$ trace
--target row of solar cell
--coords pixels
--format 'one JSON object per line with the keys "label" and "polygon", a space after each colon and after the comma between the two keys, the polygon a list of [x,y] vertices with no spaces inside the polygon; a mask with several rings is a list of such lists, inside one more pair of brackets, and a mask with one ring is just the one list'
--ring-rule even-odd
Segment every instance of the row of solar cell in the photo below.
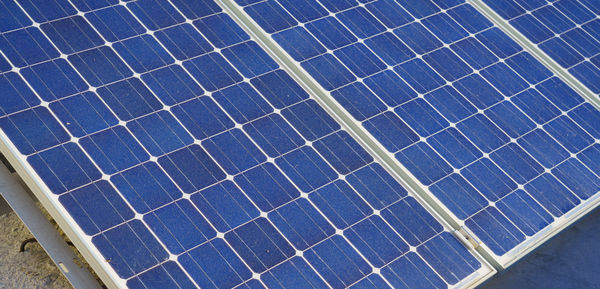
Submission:
{"label": "row of solar cell", "polygon": [[[424,185],[461,220],[497,255],[503,255],[550,224],[556,219],[600,190],[597,166],[600,135],[598,129],[599,111],[580,96],[470,5],[460,1],[411,1],[407,0],[341,1],[334,5],[327,1],[299,1],[270,0],[266,1],[236,1],[253,20],[326,90]],[[585,185],[577,184],[575,180],[584,180]]]}
{"label": "row of solar cell", "polygon": [[541,49],[545,52],[560,65],[566,69],[596,94],[600,94],[600,18],[600,6],[596,1],[582,0],[538,1],[533,2],[509,0],[497,1],[484,0],[484,2]]}
{"label": "row of solar cell", "polygon": [[10,64],[0,83],[10,94],[0,102],[0,126],[52,193],[59,195],[59,203],[73,218],[118,275],[132,288],[228,288],[240,285],[250,288],[304,286],[340,288],[370,283],[386,286],[420,287],[425,282],[437,287],[458,283],[482,265],[391,176],[296,83],[212,1],[181,1],[143,0],[125,3],[86,1],[5,2],[1,4],[15,10],[1,35],[0,50]]}

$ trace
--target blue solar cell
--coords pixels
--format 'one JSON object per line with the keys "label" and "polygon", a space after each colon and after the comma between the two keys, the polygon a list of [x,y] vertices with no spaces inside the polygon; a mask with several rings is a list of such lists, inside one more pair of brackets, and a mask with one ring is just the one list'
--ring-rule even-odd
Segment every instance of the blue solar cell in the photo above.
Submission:
{"label": "blue solar cell", "polygon": [[156,163],[151,162],[140,165],[117,174],[111,177],[111,181],[123,196],[137,212],[144,213],[162,206],[171,202],[181,197],[182,193]]}
{"label": "blue solar cell", "polygon": [[330,115],[325,112],[314,100],[310,100],[289,107],[282,111],[282,114],[302,136],[311,141],[324,136],[333,132],[340,128],[339,124],[333,120]]}
{"label": "blue solar cell", "polygon": [[568,150],[573,153],[577,153],[588,146],[594,142],[594,139],[590,136],[580,127],[572,120],[564,116],[562,116],[550,122],[546,125],[544,127],[556,140]]}
{"label": "blue solar cell", "polygon": [[92,10],[96,10],[105,7],[114,5],[118,3],[120,1],[116,0],[74,0],[70,2],[79,10],[85,12]]}
{"label": "blue solar cell", "polygon": [[488,109],[484,114],[488,117],[509,136],[513,138],[516,138],[526,133],[535,128],[535,124],[527,118],[527,116],[520,111],[518,109],[515,105],[508,101],[504,101]]}
{"label": "blue solar cell", "polygon": [[313,22],[306,24],[306,28],[324,45],[329,49],[334,49],[342,47],[354,42],[358,39],[344,26],[334,17],[326,17],[317,20]]}
{"label": "blue solar cell", "polygon": [[278,68],[278,64],[273,59],[268,56],[265,51],[260,48],[256,42],[246,42],[224,49],[222,52],[225,57],[235,66],[240,73],[246,77],[251,78],[274,70]]}
{"label": "blue solar cell", "polygon": [[0,34],[0,48],[13,65],[19,67],[24,67],[55,58],[59,56],[59,53],[44,36],[39,29],[32,27],[28,27],[26,28]]}
{"label": "blue solar cell", "polygon": [[425,184],[429,185],[439,180],[451,172],[452,168],[434,151],[424,142],[420,142],[403,150],[396,154],[396,158],[420,181]]}
{"label": "blue solar cell", "polygon": [[419,23],[411,23],[394,30],[394,33],[418,54],[424,54],[442,46],[442,43],[421,24]]}
{"label": "blue solar cell", "polygon": [[133,73],[117,55],[113,50],[105,46],[89,50],[88,50],[69,56],[68,60],[81,75],[93,86],[101,86],[123,79],[132,75]]}
{"label": "blue solar cell", "polygon": [[142,73],[161,67],[165,66],[174,62],[174,60],[160,45],[154,38],[148,35],[139,36],[124,40],[113,44],[114,48],[119,54],[130,66],[135,72]]}
{"label": "blue solar cell", "polygon": [[242,83],[227,88],[217,92],[214,95],[215,100],[223,107],[234,120],[240,123],[245,123],[253,120],[272,112],[272,109],[266,101],[247,83]]}
{"label": "blue solar cell", "polygon": [[80,140],[81,145],[91,157],[106,174],[111,174],[129,168],[149,159],[149,155],[145,152],[143,148],[123,126],[116,126],[116,127],[90,135]]}
{"label": "blue solar cell", "polygon": [[164,0],[142,0],[128,3],[127,6],[148,29],[155,30],[168,27],[185,21],[185,18],[180,14],[177,11],[170,3]]}
{"label": "blue solar cell", "polygon": [[261,276],[261,280],[270,288],[284,289],[296,286],[310,288],[320,288],[328,286],[311,268],[305,260],[299,257],[295,257],[266,272]]}
{"label": "blue solar cell", "polygon": [[369,262],[378,268],[383,266],[405,253],[408,249],[408,245],[395,233],[393,229],[386,224],[380,216],[373,216],[354,225],[346,230],[344,234],[348,239]]}
{"label": "blue solar cell", "polygon": [[144,216],[144,220],[159,239],[172,254],[179,254],[195,247],[203,243],[216,236],[216,233],[209,224],[188,200],[181,200],[160,208]]}
{"label": "blue solar cell", "polygon": [[428,139],[428,143],[447,161],[455,168],[461,168],[476,160],[482,156],[482,152],[469,142],[469,140],[465,137],[455,128],[451,128],[444,130],[439,133],[432,136]]}
{"label": "blue solar cell", "polygon": [[252,85],[261,93],[263,97],[275,107],[279,109],[289,106],[307,98],[308,98],[308,95],[288,74],[281,70],[275,70],[275,71],[265,74],[251,80]]}
{"label": "blue solar cell", "polygon": [[568,68],[575,65],[580,62],[584,60],[584,56],[580,55],[577,51],[567,44],[566,42],[559,38],[551,38],[538,46],[544,51],[551,57],[557,61],[562,67]]}
{"label": "blue solar cell", "polygon": [[[193,26],[189,24],[181,24],[156,32],[155,35],[157,38],[176,59],[183,60],[207,53],[213,50],[213,48]],[[134,54],[139,55],[139,53],[135,53]]]}
{"label": "blue solar cell", "polygon": [[217,238],[186,253],[180,256],[178,260],[186,271],[187,271],[197,284],[203,288],[209,288],[213,289],[220,288],[230,288],[240,284],[251,277],[251,272],[227,244],[221,239]]}
{"label": "blue solar cell", "polygon": [[357,119],[360,121],[364,120],[378,114],[386,110],[387,106],[378,99],[376,95],[372,92],[362,83],[353,83],[332,92],[332,96],[349,112]]}
{"label": "blue solar cell", "polygon": [[98,31],[107,41],[115,41],[124,39],[144,33],[146,30],[124,6],[117,5],[115,6],[111,6],[103,9],[92,11],[86,14],[86,18]]}
{"label": "blue solar cell", "polygon": [[150,268],[162,261],[168,258],[168,254],[141,221],[134,220],[118,226],[93,237],[92,242],[107,259],[111,260],[110,264],[120,277],[126,278]]}
{"label": "blue solar cell", "polygon": [[98,34],[93,29],[84,18],[80,16],[67,18],[43,24],[40,27],[61,52],[66,54],[70,54],[95,47],[104,44],[104,42]]}
{"label": "blue solar cell", "polygon": [[131,78],[99,88],[97,91],[98,94],[121,120],[127,121],[156,111],[162,108],[162,104],[158,100],[146,86],[141,82],[139,78]]}
{"label": "blue solar cell", "polygon": [[221,13],[218,14],[202,18],[193,22],[195,26],[210,42],[212,44],[218,48],[223,48],[249,39],[249,37],[227,14]]}
{"label": "blue solar cell", "polygon": [[372,162],[373,158],[346,132],[337,132],[339,133],[332,134],[317,141],[313,145],[314,147],[321,155],[326,160],[341,174],[347,174]]}
{"label": "blue solar cell", "polygon": [[476,9],[469,5],[460,5],[448,11],[449,15],[453,18],[470,33],[475,33],[480,32],[492,26],[493,26],[492,22],[483,15],[481,13],[477,13]]}
{"label": "blue solar cell", "polygon": [[2,91],[5,97],[0,98],[0,116],[2,116],[26,109],[34,106],[40,103],[40,101],[18,74],[10,72],[8,73],[0,74],[0,91]]}
{"label": "blue solar cell", "polygon": [[446,43],[449,44],[466,37],[469,35],[460,25],[450,18],[449,14],[440,13],[424,19],[422,23],[441,40]]}
{"label": "blue solar cell", "polygon": [[226,234],[225,238],[228,242],[254,272],[262,272],[276,265],[294,255],[295,251],[291,246],[267,219],[263,218],[259,218],[249,223],[243,225]]}
{"label": "blue solar cell", "polygon": [[436,110],[423,99],[415,99],[396,108],[395,112],[414,130],[421,136],[426,137],[431,135],[449,126],[449,124]]}
{"label": "blue solar cell", "polygon": [[349,83],[353,82],[356,78],[344,65],[331,54],[326,54],[310,59],[302,63],[302,67],[308,71],[315,79],[318,82],[327,90],[333,90]]}
{"label": "blue solar cell", "polygon": [[412,89],[400,78],[392,71],[387,70],[364,79],[364,82],[377,96],[389,106],[393,107],[403,103],[417,96],[417,93]]}
{"label": "blue solar cell", "polygon": [[245,11],[250,15],[256,15],[257,23],[265,30],[270,33],[283,30],[297,24],[297,22],[286,12],[283,9],[276,1],[272,0],[268,0],[245,8]]}
{"label": "blue solar cell", "polygon": [[282,117],[276,114],[271,114],[250,123],[244,125],[244,129],[248,134],[269,157],[277,157],[303,145],[305,142]]}
{"label": "blue solar cell", "polygon": [[52,147],[70,140],[70,136],[60,125],[47,108],[41,107],[35,107],[35,108],[17,113],[0,119],[0,127],[9,137],[21,153],[27,155]]}
{"label": "blue solar cell", "polygon": [[184,192],[189,194],[211,185],[225,178],[225,174],[202,148],[198,145],[192,145],[161,157],[158,161],[161,166],[167,173]]}
{"label": "blue solar cell", "polygon": [[0,18],[2,21],[0,24],[0,32],[5,32],[13,30],[27,26],[32,24],[27,16],[19,7],[14,1],[3,1],[0,6],[3,7],[0,11]]}
{"label": "blue solar cell", "polygon": [[523,50],[516,42],[507,35],[503,33],[500,29],[494,27],[477,35],[477,38],[488,48],[495,54],[499,57],[504,58],[508,57],[517,53]]}
{"label": "blue solar cell", "polygon": [[450,284],[455,284],[470,275],[470,273],[481,267],[479,263],[474,257],[459,250],[461,244],[447,232],[444,232],[422,246],[418,247],[417,251],[440,275],[445,280]]}
{"label": "blue solar cell", "polygon": [[495,254],[501,255],[508,251],[523,241],[524,241],[525,237],[515,226],[494,207],[488,207],[483,210],[465,222],[470,229],[482,239]]}
{"label": "blue solar cell", "polygon": [[511,70],[506,64],[502,63],[498,63],[481,71],[481,75],[503,94],[507,96],[511,96],[529,87],[526,81],[524,80],[518,75]]}
{"label": "blue solar cell", "polygon": [[354,74],[359,77],[366,77],[382,70],[386,67],[384,63],[363,44],[358,43],[350,45],[335,51],[335,56]]}
{"label": "blue solar cell", "polygon": [[488,201],[472,186],[463,178],[457,174],[453,174],[432,185],[431,190],[433,194],[445,204],[459,218],[463,220],[476,213],[487,205]]}
{"label": "blue solar cell", "polygon": [[131,279],[127,283],[127,287],[135,289],[144,289],[177,288],[185,289],[192,288],[197,288],[174,261],[170,261],[153,268]]}
{"label": "blue solar cell", "polygon": [[552,173],[564,184],[580,198],[584,200],[597,193],[600,188],[600,179],[580,162],[578,160],[570,158],[552,170]]}
{"label": "blue solar cell", "polygon": [[390,205],[407,195],[407,191],[394,179],[390,175],[386,173],[382,166],[378,164],[371,164],[347,176],[346,179],[359,194],[373,207],[377,209],[381,209]]}
{"label": "blue solar cell", "polygon": [[381,212],[382,216],[399,235],[410,245],[415,246],[424,242],[443,230],[442,225],[437,222],[414,198],[410,197],[391,205]]}
{"label": "blue solar cell", "polygon": [[388,28],[392,29],[405,24],[412,21],[413,19],[399,4],[392,0],[383,0],[379,1],[372,2],[366,5],[367,9],[379,20]]}
{"label": "blue solar cell", "polygon": [[578,107],[569,113],[569,115],[573,121],[574,121],[589,134],[597,139],[600,139],[600,111],[595,108],[592,104],[587,103]]}
{"label": "blue solar cell", "polygon": [[543,167],[541,166],[520,147],[513,143],[511,143],[494,152],[490,155],[492,160],[519,184],[524,184],[526,183],[540,174],[544,171]]}
{"label": "blue solar cell", "polygon": [[370,273],[372,269],[350,245],[350,244],[341,237],[337,235],[320,243],[303,253],[305,257],[328,283],[332,288],[344,288],[359,280],[366,275]]}
{"label": "blue solar cell", "polygon": [[61,203],[65,208],[74,218],[78,224],[86,234],[92,235],[105,230],[122,223],[134,217],[134,213],[128,208],[126,204],[109,182],[103,180],[78,189],[66,194],[61,195],[59,199]]}
{"label": "blue solar cell", "polygon": [[172,115],[166,111],[160,111],[132,121],[127,124],[127,127],[137,139],[148,151],[152,156],[160,156],[181,148],[192,143],[193,139]]}
{"label": "blue solar cell", "polygon": [[537,129],[523,136],[518,142],[520,146],[537,160],[542,165],[547,168],[551,168],[558,164],[569,157],[569,153],[546,133],[542,130]]}
{"label": "blue solar cell", "polygon": [[344,181],[338,180],[319,189],[310,195],[309,196],[310,199],[337,228],[343,229],[365,218],[371,214],[372,210],[350,186]]}
{"label": "blue solar cell", "polygon": [[184,62],[184,66],[201,85],[206,89],[210,91],[214,91],[236,83],[242,80],[242,76],[237,73],[234,69],[220,54],[214,53],[210,53]]}
{"label": "blue solar cell", "polygon": [[534,89],[529,89],[519,94],[512,98],[513,103],[517,106],[530,118],[539,124],[545,123],[559,115],[561,113],[559,109],[554,105],[545,97],[536,90]]}
{"label": "blue solar cell", "polygon": [[390,284],[396,288],[400,288],[404,287],[411,288],[419,288],[424,286],[432,288],[438,288],[447,286],[441,278],[414,252],[409,252],[409,253],[381,269],[381,274],[387,279]]}
{"label": "blue solar cell", "polygon": [[600,145],[596,144],[591,146],[582,152],[579,156],[582,162],[589,168],[593,171],[596,172],[600,169],[600,162],[597,161],[600,160]]}
{"label": "blue solar cell", "polygon": [[363,7],[357,7],[352,9],[341,12],[336,17],[358,37],[361,38],[367,38],[376,34],[383,32],[386,28],[371,14]]}
{"label": "blue solar cell", "polygon": [[[173,107],[171,110],[173,113],[187,130],[197,139],[204,139],[234,126],[233,122],[217,105],[213,100],[207,97],[200,97]],[[200,111],[205,113],[196,113]]]}
{"label": "blue solar cell", "polygon": [[305,28],[297,27],[282,31],[272,36],[274,40],[287,51],[289,51],[290,55],[297,61],[301,61],[324,53],[326,50]]}
{"label": "blue solar cell", "polygon": [[58,194],[71,190],[94,181],[100,178],[101,174],[89,159],[77,145],[73,143],[67,143],[47,150],[35,155],[28,157],[29,162],[41,178],[53,193]]}
{"label": "blue solar cell", "polygon": [[524,52],[511,57],[505,62],[518,73],[522,77],[529,83],[539,83],[552,76],[553,74],[549,69],[544,66],[534,58],[528,53]]}
{"label": "blue solar cell", "polygon": [[84,81],[70,65],[68,62],[62,59],[58,59],[46,62],[25,68],[21,72],[31,86],[44,101],[52,101],[84,91],[88,89],[88,85]]}
{"label": "blue solar cell", "polygon": [[298,197],[300,193],[296,187],[282,174],[278,168],[271,163],[267,163],[247,171],[235,177],[234,180],[257,206],[264,211],[269,211]]}
{"label": "blue solar cell", "polygon": [[50,104],[50,108],[55,114],[60,121],[69,131],[73,135],[77,137],[82,137],[118,124],[118,120],[102,102],[95,93],[89,92],[75,95]]}
{"label": "blue solar cell", "polygon": [[330,182],[336,179],[338,175],[312,148],[306,146],[285,155],[280,158],[276,159],[276,163],[289,178],[297,185],[299,189],[305,192],[309,192]]}
{"label": "blue solar cell", "polygon": [[206,149],[221,166],[226,172],[233,175],[246,170],[259,164],[266,161],[266,157],[250,140],[241,130],[234,129],[212,137],[202,142],[202,144]]}
{"label": "blue solar cell", "polygon": [[171,2],[189,19],[194,19],[199,18],[217,13],[222,10],[219,5],[216,4],[213,0],[201,1],[197,1],[193,2],[181,0],[175,0]]}
{"label": "blue solar cell", "polygon": [[553,221],[553,217],[539,205],[523,190],[518,190],[508,195],[497,203],[498,209],[508,218],[523,232],[527,235],[530,236],[542,229]]}
{"label": "blue solar cell", "polygon": [[395,114],[390,112],[385,112],[366,121],[363,125],[388,151],[395,152],[400,150],[407,146],[412,144],[419,139],[418,135]]}
{"label": "blue solar cell", "polygon": [[192,195],[191,199],[199,209],[215,227],[218,230],[222,232],[228,231],[246,222],[259,216],[259,211],[244,195],[236,185],[230,181],[226,181],[205,189],[196,194]]}
{"label": "blue solar cell", "polygon": [[[380,57],[386,64],[391,65],[396,65],[401,63],[415,56],[415,54],[395,36],[391,33],[384,33],[368,39],[365,42],[373,51],[376,55]],[[379,70],[382,70],[381,66]]]}
{"label": "blue solar cell", "polygon": [[430,67],[421,59],[414,59],[398,66],[394,69],[413,89],[422,94],[429,92],[447,83]]}
{"label": "blue solar cell", "polygon": [[481,69],[490,65],[498,61],[498,58],[480,42],[474,38],[466,38],[466,39],[459,41],[455,43],[450,46],[455,53],[472,67],[476,69]]}
{"label": "blue solar cell", "polygon": [[77,12],[72,5],[67,2],[58,0],[51,0],[42,2],[30,0],[22,0],[18,2],[36,22],[44,22],[76,14]]}
{"label": "blue solar cell", "polygon": [[376,274],[370,274],[356,283],[351,286],[350,288],[355,289],[370,289],[374,288],[387,289],[391,289],[380,275]]}
{"label": "blue solar cell", "polygon": [[505,144],[511,139],[505,134],[485,116],[481,114],[476,114],[471,117],[457,124],[457,128],[472,142],[481,150],[486,153],[489,153]]}
{"label": "blue solar cell", "polygon": [[463,174],[468,181],[481,193],[489,200],[495,201],[509,193],[517,188],[517,184],[512,180],[499,168],[487,158],[483,158],[475,162],[464,169]]}
{"label": "blue solar cell", "polygon": [[305,199],[299,199],[285,205],[270,213],[268,217],[278,229],[297,250],[304,250],[334,234],[335,230],[319,212]]}
{"label": "blue solar cell", "polygon": [[526,192],[530,194],[534,198],[549,212],[556,217],[559,217],[580,203],[579,199],[554,177],[550,174],[543,174],[526,185],[525,188]]}
{"label": "blue solar cell", "polygon": [[174,105],[201,95],[205,92],[202,89],[183,69],[181,66],[173,65],[158,69],[142,75],[141,77],[144,82],[163,103],[167,105]]}

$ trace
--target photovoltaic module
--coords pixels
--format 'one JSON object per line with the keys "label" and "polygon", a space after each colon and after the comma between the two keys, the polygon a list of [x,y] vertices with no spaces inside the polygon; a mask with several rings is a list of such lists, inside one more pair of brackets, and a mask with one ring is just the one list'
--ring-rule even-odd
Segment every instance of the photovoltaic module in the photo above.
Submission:
{"label": "photovoltaic module", "polygon": [[109,288],[472,288],[518,259],[597,205],[600,191],[600,116],[598,95],[600,35],[594,25],[599,11],[593,1],[327,0],[136,0],[0,0],[0,120],[2,151],[76,245]]}

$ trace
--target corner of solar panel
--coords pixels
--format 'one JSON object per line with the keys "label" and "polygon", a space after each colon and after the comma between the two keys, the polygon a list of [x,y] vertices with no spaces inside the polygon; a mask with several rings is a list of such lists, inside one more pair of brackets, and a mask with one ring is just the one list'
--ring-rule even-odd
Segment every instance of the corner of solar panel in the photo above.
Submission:
{"label": "corner of solar panel", "polygon": [[[600,198],[600,111],[573,89],[471,5],[471,1],[411,0],[345,1],[240,0],[192,1],[180,0],[78,0],[60,1],[0,0],[0,25],[0,90],[8,96],[0,98],[0,126],[4,153],[12,153],[20,174],[27,175],[57,213],[75,232],[68,237],[82,241],[95,270],[106,270],[111,285],[133,288],[318,288],[473,287],[492,275],[496,269],[513,262],[548,236],[596,206]],[[585,77],[582,68],[574,76],[597,93],[594,75]],[[598,58],[586,57],[581,65],[589,72]],[[520,7],[527,1],[507,0]],[[485,0],[497,12],[502,8]]]}

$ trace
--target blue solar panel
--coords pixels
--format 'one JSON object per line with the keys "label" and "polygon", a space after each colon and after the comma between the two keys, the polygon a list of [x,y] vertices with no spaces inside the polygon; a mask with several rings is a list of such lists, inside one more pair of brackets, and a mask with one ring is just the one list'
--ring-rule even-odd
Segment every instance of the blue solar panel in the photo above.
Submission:
{"label": "blue solar panel", "polygon": [[[468,250],[390,174],[213,1],[141,0],[128,2],[79,0],[73,1],[23,1],[3,0],[0,4],[0,88],[5,94],[0,100],[0,127],[20,154],[19,158],[36,173],[59,211],[66,211],[100,263],[104,263],[119,286],[134,288],[205,288],[374,287],[422,288],[424,283],[439,288],[461,283],[485,265]],[[362,43],[313,64],[328,79],[333,88],[355,79],[351,71],[324,70],[324,61],[338,62],[337,56],[355,62],[351,70],[366,75],[385,67]],[[385,105],[362,84],[339,93],[347,105],[355,105],[355,114],[367,119],[385,110]],[[413,55],[394,36],[374,40],[390,62],[400,62]],[[360,10],[345,15],[364,36],[376,33],[383,27],[370,13]],[[307,20],[328,15],[322,6],[307,7],[287,0]],[[291,15],[274,13],[265,23],[275,31],[295,23]],[[390,93],[388,101],[397,101],[393,87],[411,88],[403,84],[373,79],[373,84]],[[352,1],[323,1],[327,8],[339,12],[356,4]],[[273,0],[256,4],[260,13],[282,9]],[[340,45],[340,36],[327,30],[328,24],[314,26],[331,36],[331,45]],[[360,105],[357,91],[374,101],[372,108]],[[431,110],[421,104],[406,108],[406,113]],[[591,110],[577,114],[586,121],[595,112]],[[300,58],[310,54],[311,47],[299,50]],[[400,53],[388,47],[390,41],[403,49]],[[404,21],[391,14],[390,22]],[[423,60],[413,65],[427,69]],[[389,138],[394,146],[400,135]]]}
{"label": "blue solar panel", "polygon": [[[600,112],[474,8],[464,1],[410,0],[348,1],[300,1],[269,0],[265,1],[236,1],[239,7],[244,11],[357,121],[442,203],[461,221],[496,255],[502,256],[527,240],[600,190],[600,172],[592,159],[598,160]],[[519,5],[526,5],[531,1],[485,1],[514,20],[522,13],[528,20],[519,26],[533,38],[545,39],[555,36],[546,27],[531,25],[534,17]],[[563,14],[538,11],[544,14],[546,20],[560,30],[575,29],[590,33],[597,21],[593,15],[577,27],[555,19]],[[580,18],[586,16],[574,11],[577,1],[554,1],[546,6],[550,10],[562,9]],[[585,80],[593,86],[600,83],[600,78],[593,79],[593,73],[586,73]],[[580,43],[583,49],[592,50],[592,43]],[[559,56],[569,58],[572,54],[560,51]],[[594,1],[584,1],[590,10]],[[589,67],[593,59],[579,66]]]}
{"label": "blue solar panel", "polygon": [[524,35],[559,64],[566,69],[591,90],[600,95],[600,21],[597,17],[600,13],[600,6],[594,1],[585,0],[561,1],[537,1],[531,4],[527,1],[513,0],[498,1],[484,0],[485,3]]}

